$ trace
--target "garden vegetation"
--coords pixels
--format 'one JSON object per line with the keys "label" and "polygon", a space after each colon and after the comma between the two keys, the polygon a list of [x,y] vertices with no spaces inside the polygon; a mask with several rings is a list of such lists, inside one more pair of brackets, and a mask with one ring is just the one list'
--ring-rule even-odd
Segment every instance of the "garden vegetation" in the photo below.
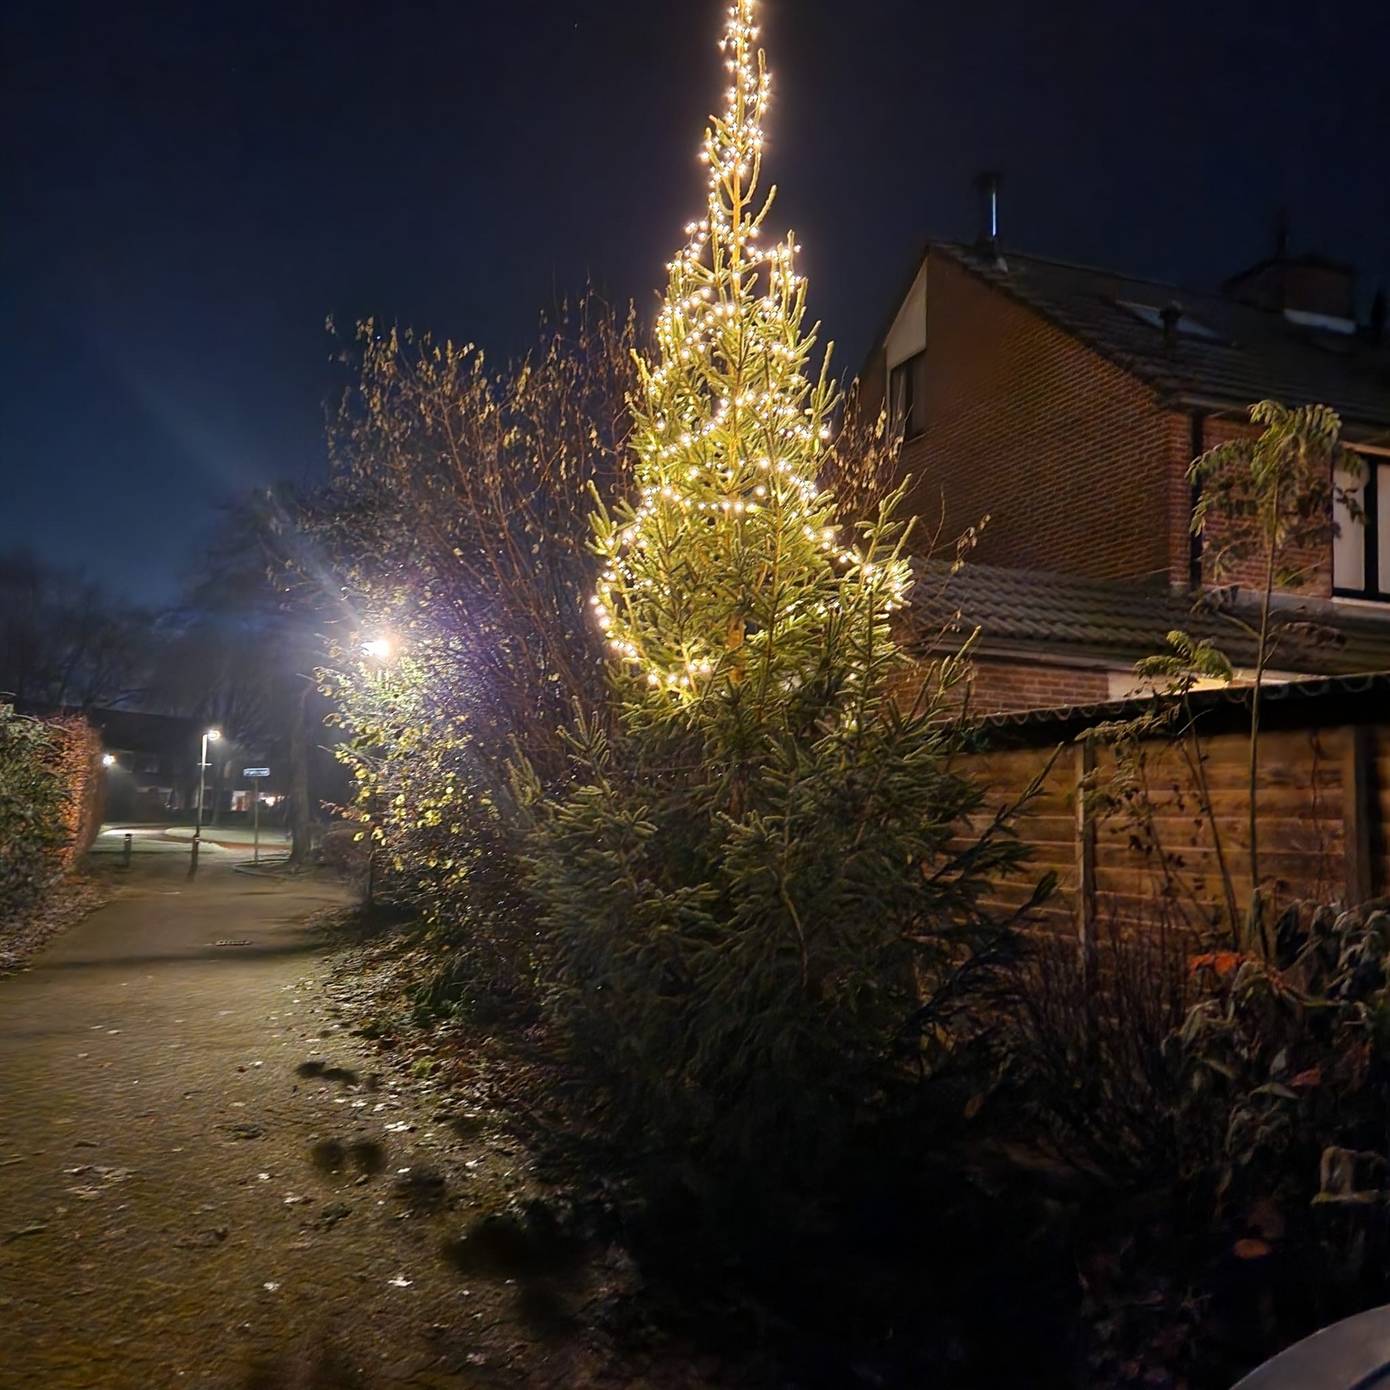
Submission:
{"label": "garden vegetation", "polygon": [[[738,2],[723,42],[731,87],[704,140],[708,201],[673,258],[654,332],[592,293],[556,311],[522,360],[495,366],[474,348],[365,322],[342,350],[351,378],[332,428],[333,485],[304,518],[332,651],[320,677],[357,791],[350,810],[374,896],[418,921],[433,946],[431,973],[416,983],[416,1019],[440,1013],[542,1044],[631,1173],[675,1175],[700,1204],[787,1231],[838,1230],[866,1275],[850,1313],[885,1344],[963,1278],[1057,1312],[1046,1351],[1062,1383],[1129,1384],[1131,1368],[1162,1366],[1172,1385],[1235,1372],[1279,1343],[1266,1294],[1330,1315],[1379,1288],[1387,1146],[1385,915],[1294,905],[1277,916],[1259,878],[1255,826],[1242,914],[1231,855],[1220,858],[1226,908],[1211,942],[1117,927],[1099,965],[1021,931],[1049,883],[1008,916],[987,908],[994,883],[1028,872],[1009,806],[996,810],[953,758],[975,737],[959,716],[970,635],[945,659],[904,649],[900,613],[913,602],[913,560],[934,548],[898,510],[893,442],[841,406],[807,309],[795,238],[768,239],[762,122],[770,90],[747,0]],[[1336,417],[1265,406],[1262,439],[1212,452],[1193,467],[1206,499],[1196,515],[1226,558],[1258,564],[1265,596],[1258,636],[1261,673],[1276,639],[1268,594],[1327,524]],[[1185,700],[1197,680],[1230,674],[1221,652],[1178,634],[1145,672],[1169,686],[1156,717],[1202,766]],[[1143,835],[1142,776],[1092,792],[1100,814],[1126,814]],[[950,1359],[898,1339],[894,1375],[952,1374]],[[777,1268],[805,1314],[817,1304],[787,1260]],[[1306,1297],[1310,1270],[1328,1278],[1324,1298]],[[1263,1271],[1231,1293],[1232,1266]],[[1134,728],[1101,734],[1137,748]],[[981,1367],[999,1353],[980,1332]],[[1249,765],[1258,775],[1257,709]]]}

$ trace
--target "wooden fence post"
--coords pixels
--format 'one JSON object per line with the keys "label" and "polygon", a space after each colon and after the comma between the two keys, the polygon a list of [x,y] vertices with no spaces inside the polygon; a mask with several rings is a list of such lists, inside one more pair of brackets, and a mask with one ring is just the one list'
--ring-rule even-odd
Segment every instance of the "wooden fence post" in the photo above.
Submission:
{"label": "wooden fence post", "polygon": [[1342,776],[1344,836],[1344,890],[1347,906],[1355,907],[1370,899],[1374,892],[1373,833],[1376,809],[1372,793],[1372,727],[1365,725],[1348,726]]}
{"label": "wooden fence post", "polygon": [[1084,736],[1077,744],[1075,752],[1075,831],[1077,866],[1076,904],[1078,943],[1083,971],[1089,988],[1094,984],[1096,963],[1096,827],[1088,793],[1096,765],[1094,740]]}

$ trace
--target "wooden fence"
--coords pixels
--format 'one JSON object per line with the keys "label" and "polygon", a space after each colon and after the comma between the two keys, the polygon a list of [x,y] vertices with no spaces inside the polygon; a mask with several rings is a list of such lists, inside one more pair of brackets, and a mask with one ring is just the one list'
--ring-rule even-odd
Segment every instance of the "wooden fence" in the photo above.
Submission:
{"label": "wooden fence", "polygon": [[[1018,820],[1019,835],[1033,850],[1027,878],[999,885],[996,903],[1002,907],[1021,903],[1041,872],[1055,871],[1060,890],[1040,915],[1053,930],[1078,932],[1083,945],[1094,940],[1098,925],[1109,921],[1140,926],[1161,923],[1198,930],[1228,916],[1228,885],[1241,914],[1250,897],[1248,809],[1249,688],[1194,696],[1191,731],[1182,737],[1144,737],[1128,757],[1086,733],[1102,722],[1131,716],[1141,709],[1137,701],[996,718],[982,724],[980,750],[961,755],[961,768],[987,785],[990,811],[1016,798],[1037,778],[1040,785]],[[1277,902],[1300,898],[1358,904],[1390,891],[1390,675],[1299,682],[1266,688],[1256,809],[1260,877]]]}

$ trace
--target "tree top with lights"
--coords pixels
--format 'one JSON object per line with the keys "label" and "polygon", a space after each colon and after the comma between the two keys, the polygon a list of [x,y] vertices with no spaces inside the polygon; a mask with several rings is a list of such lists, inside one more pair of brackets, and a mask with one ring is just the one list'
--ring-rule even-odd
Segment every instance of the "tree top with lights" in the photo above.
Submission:
{"label": "tree top with lights", "polygon": [[833,499],[817,482],[838,394],[829,374],[830,348],[814,366],[818,326],[806,327],[806,280],[797,272],[795,236],[764,246],[763,230],[775,200],[776,186],[761,191],[771,82],[755,24],[755,0],[732,3],[720,47],[729,76],[722,114],[711,118],[699,157],[709,166],[705,217],[686,226],[688,239],[672,261],[652,358],[638,358],[638,385],[631,399],[637,499],[596,519],[596,544],[605,566],[591,602],[608,644],[627,672],[661,704],[681,708],[736,687],[772,694],[807,680],[821,649],[818,633],[831,620],[867,605],[872,623],[901,604],[908,573],[895,548],[884,560],[876,543],[859,547],[842,539]]}

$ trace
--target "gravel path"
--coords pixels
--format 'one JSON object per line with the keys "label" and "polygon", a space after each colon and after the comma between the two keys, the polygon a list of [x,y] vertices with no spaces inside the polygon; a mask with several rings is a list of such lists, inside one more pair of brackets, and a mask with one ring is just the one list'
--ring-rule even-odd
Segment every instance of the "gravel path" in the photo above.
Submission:
{"label": "gravel path", "polygon": [[0,980],[0,1387],[43,1386],[47,1390],[154,1390],[183,1385],[249,1390],[369,1390],[390,1386],[632,1385],[572,1314],[604,1291],[603,1253],[570,1262],[562,1282],[521,1254],[477,1239],[478,1214],[525,1190],[524,1158],[471,1115],[379,1073],[380,1054],[346,1031],[324,986],[331,960],[310,916],[342,898],[332,883],[288,883],[236,874],[228,862],[211,860],[189,881],[182,857],[140,856],[118,898],[39,953],[26,973]]}

